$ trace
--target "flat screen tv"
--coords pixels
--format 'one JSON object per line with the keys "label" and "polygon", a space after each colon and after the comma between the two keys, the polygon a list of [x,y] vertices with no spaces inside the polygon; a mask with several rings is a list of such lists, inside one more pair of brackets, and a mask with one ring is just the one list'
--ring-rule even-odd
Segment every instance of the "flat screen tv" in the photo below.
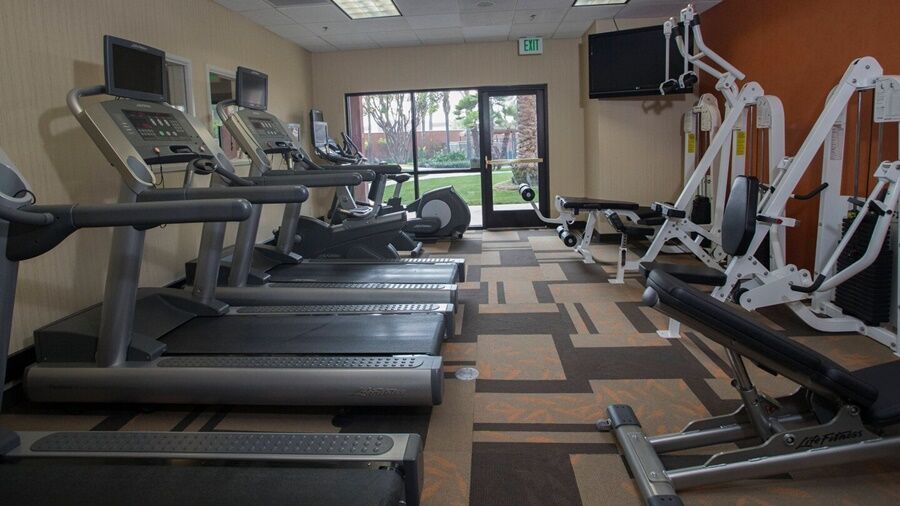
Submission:
{"label": "flat screen tv", "polygon": [[[665,37],[661,26],[649,27],[589,35],[589,80],[590,84],[589,97],[594,99],[660,95],[659,86],[665,79]],[[670,76],[676,80],[683,73],[683,59],[679,52],[673,35],[670,46]],[[679,88],[673,93],[684,93],[691,92],[692,88]]]}

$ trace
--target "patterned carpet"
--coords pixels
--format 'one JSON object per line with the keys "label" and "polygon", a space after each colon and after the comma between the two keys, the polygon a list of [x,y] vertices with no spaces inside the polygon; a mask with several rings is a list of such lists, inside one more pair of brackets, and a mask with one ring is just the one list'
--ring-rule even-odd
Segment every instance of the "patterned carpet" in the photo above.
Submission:
{"label": "patterned carpet", "polygon": [[[636,505],[641,503],[611,435],[596,432],[593,425],[610,403],[631,403],[649,434],[680,430],[690,419],[729,412],[737,406],[737,395],[729,384],[724,354],[719,347],[686,328],[681,340],[663,340],[654,333],[666,324],[665,318],[640,304],[642,287],[634,275],[622,286],[607,283],[610,265],[585,265],[548,230],[472,231],[462,241],[428,245],[431,254],[466,258],[469,278],[461,287],[456,335],[445,343],[445,401],[433,409],[394,409],[274,408],[207,406],[122,407],[21,405],[0,418],[0,424],[16,429],[74,429],[216,431],[416,432],[425,438],[426,471],[424,501],[425,505]],[[688,505],[807,505],[900,504],[900,456],[842,468],[829,468],[688,491],[682,497]],[[862,336],[816,335],[780,310],[753,316],[852,369],[896,359],[887,349]],[[776,395],[790,393],[791,383],[753,369],[752,374],[763,391]],[[665,459],[671,465],[699,464],[704,456],[685,452]],[[616,251],[612,245],[595,245],[595,255],[612,261]],[[461,368],[477,368],[478,380],[458,380],[454,373]]]}

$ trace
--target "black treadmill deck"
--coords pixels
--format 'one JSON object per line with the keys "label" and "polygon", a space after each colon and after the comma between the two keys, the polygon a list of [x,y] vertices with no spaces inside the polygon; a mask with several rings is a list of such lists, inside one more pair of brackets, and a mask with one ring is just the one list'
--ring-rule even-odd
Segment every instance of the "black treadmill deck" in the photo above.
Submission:
{"label": "black treadmill deck", "polygon": [[195,317],[159,339],[166,344],[168,355],[210,354],[215,355],[382,355],[411,354],[438,355],[444,333],[444,317],[438,314],[393,314],[367,315],[354,314],[350,315],[248,315],[217,317]]}
{"label": "black treadmill deck", "polygon": [[437,264],[395,263],[391,264],[313,263],[304,262],[297,264],[283,264],[270,269],[268,273],[272,282],[300,282],[304,281],[315,282],[324,281],[340,283],[406,283],[429,284],[453,284],[459,280],[458,267],[454,264]]}

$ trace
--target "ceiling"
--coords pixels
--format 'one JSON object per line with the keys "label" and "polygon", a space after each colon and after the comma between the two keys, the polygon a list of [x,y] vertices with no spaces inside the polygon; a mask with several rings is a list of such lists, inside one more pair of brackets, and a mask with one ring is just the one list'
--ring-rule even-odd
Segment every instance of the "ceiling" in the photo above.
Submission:
{"label": "ceiling", "polygon": [[[351,20],[329,0],[213,0],[226,8],[235,11],[275,33],[311,51],[318,52],[360,49],[513,40],[526,36],[542,36],[546,38],[576,38],[582,36],[595,19],[609,20],[612,27],[624,28],[635,26],[634,19],[676,16],[689,0],[630,0],[627,4],[589,7],[572,7],[573,0],[393,0],[403,16],[386,18]],[[721,0],[701,0],[694,2],[696,9],[702,12]]]}

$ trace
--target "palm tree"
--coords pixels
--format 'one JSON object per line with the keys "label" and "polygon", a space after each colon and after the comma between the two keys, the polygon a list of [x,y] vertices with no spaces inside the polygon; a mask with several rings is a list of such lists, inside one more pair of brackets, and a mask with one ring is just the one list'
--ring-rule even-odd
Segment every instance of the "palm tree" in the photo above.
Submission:
{"label": "palm tree", "polygon": [[442,109],[444,114],[445,134],[446,152],[449,154],[451,150],[450,125],[449,119],[450,109],[450,102],[449,91],[444,91],[442,94]]}
{"label": "palm tree", "polygon": [[[517,141],[516,152],[517,158],[534,158],[538,157],[537,142],[537,124],[536,95],[529,94],[517,96]],[[537,181],[537,164],[530,163],[517,165],[512,172],[514,184],[520,184],[524,182],[535,185]]]}

